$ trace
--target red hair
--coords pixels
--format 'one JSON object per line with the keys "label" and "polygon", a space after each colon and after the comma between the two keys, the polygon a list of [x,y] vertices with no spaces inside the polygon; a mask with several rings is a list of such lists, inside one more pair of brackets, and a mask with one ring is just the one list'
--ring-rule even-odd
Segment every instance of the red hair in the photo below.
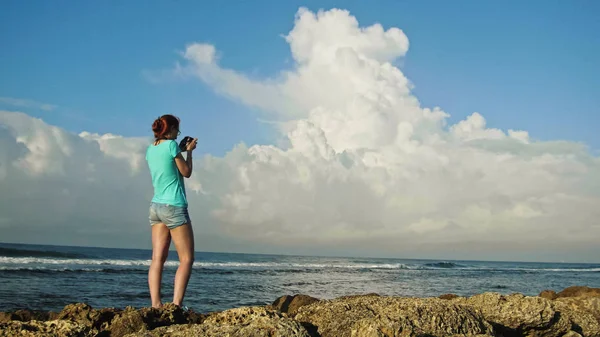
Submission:
{"label": "red hair", "polygon": [[152,130],[154,134],[155,139],[164,139],[169,132],[174,128],[179,128],[179,124],[180,122],[179,118],[169,114],[167,114],[158,118],[153,122],[152,126]]}

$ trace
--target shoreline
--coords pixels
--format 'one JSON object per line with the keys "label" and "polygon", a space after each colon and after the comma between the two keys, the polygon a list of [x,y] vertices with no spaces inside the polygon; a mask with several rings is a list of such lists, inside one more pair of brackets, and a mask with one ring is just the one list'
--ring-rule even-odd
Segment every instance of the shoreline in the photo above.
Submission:
{"label": "shoreline", "polygon": [[0,312],[0,336],[102,336],[106,337],[203,336],[298,336],[309,337],[352,336],[505,336],[600,336],[600,289],[574,285],[561,291],[543,290],[536,296],[528,296],[518,293],[503,295],[492,291],[466,297],[446,293],[436,297],[411,297],[381,296],[377,294],[358,294],[329,299],[320,299],[301,294],[281,296],[268,305],[241,307],[206,313],[187,311],[168,303],[162,308],[94,308],[84,303],[69,304],[60,312],[32,310],[19,310]]}

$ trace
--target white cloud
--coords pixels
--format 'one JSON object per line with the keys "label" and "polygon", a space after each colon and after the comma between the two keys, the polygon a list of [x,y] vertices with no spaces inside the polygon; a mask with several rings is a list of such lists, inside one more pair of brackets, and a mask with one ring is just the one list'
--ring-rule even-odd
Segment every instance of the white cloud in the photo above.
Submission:
{"label": "white cloud", "polygon": [[[181,73],[194,75],[228,96],[271,112],[274,118],[285,122],[282,132],[288,147],[258,146],[237,149],[225,158],[210,158],[210,170],[198,175],[208,191],[220,197],[221,207],[213,213],[232,232],[253,240],[298,245],[315,240],[324,244],[351,247],[361,242],[380,242],[369,247],[376,251],[387,245],[389,251],[405,251],[431,243],[454,243],[458,248],[462,242],[517,241],[523,246],[567,245],[565,238],[584,244],[600,239],[600,233],[594,224],[600,213],[600,161],[581,144],[566,142],[537,142],[525,131],[488,128],[482,114],[476,113],[454,125],[446,126],[447,114],[439,108],[424,108],[412,94],[410,82],[392,62],[406,54],[409,43],[403,32],[397,28],[383,29],[379,24],[362,28],[347,11],[335,10],[314,13],[300,8],[293,30],[286,36],[295,62],[294,69],[282,72],[277,77],[258,81],[218,65],[214,45],[190,44],[184,54],[188,62],[178,69]],[[215,179],[223,184],[210,184],[215,175],[225,173],[229,179]]]}
{"label": "white cloud", "polygon": [[[0,213],[10,218],[9,227],[2,232],[3,241],[13,237],[19,241],[34,240],[57,240],[63,243],[93,240],[89,237],[78,237],[80,232],[95,228],[99,230],[113,229],[117,232],[122,231],[130,231],[132,227],[120,228],[123,223],[134,223],[140,220],[129,210],[138,206],[148,191],[140,181],[129,179],[130,164],[128,159],[121,159],[103,153],[97,141],[90,141],[22,113],[4,111],[0,111],[0,131],[2,170],[0,185],[3,192],[0,197]],[[142,151],[139,143],[136,152]]]}
{"label": "white cloud", "polygon": [[23,99],[8,97],[0,97],[0,103],[4,103],[13,106],[18,107],[31,108],[40,109],[46,111],[51,111],[56,109],[57,107],[56,105],[45,103],[41,103],[33,100],[27,99]]}
{"label": "white cloud", "polygon": [[[207,44],[190,44],[182,54],[185,63],[174,70],[180,75],[195,76],[213,87],[217,92],[270,113],[272,119],[279,120],[283,145],[237,145],[222,158],[211,156],[196,159],[194,176],[187,183],[199,250],[241,250],[306,253],[332,253],[454,258],[529,258],[533,251],[566,254],[546,256],[568,260],[597,259],[600,234],[600,158],[592,156],[582,144],[567,142],[542,142],[532,139],[526,131],[489,129],[482,114],[476,113],[453,125],[447,125],[448,114],[439,108],[423,108],[411,91],[411,83],[392,62],[408,53],[409,41],[401,30],[374,25],[363,29],[347,11],[335,10],[313,13],[301,8],[292,31],[286,36],[295,62],[294,68],[269,79],[255,80],[219,65],[217,48]],[[0,188],[11,193],[3,193],[0,213],[14,220],[12,228],[1,232],[17,238],[37,229],[56,231],[80,241],[84,239],[68,231],[74,229],[97,235],[96,241],[120,235],[130,246],[134,235],[148,235],[145,219],[152,188],[142,154],[149,139],[129,139],[113,135],[71,134],[22,114],[0,112],[0,160]]]}
{"label": "white cloud", "polygon": [[[0,242],[24,242],[50,244],[117,246],[126,247],[150,247],[149,235],[148,208],[152,193],[150,178],[144,157],[146,148],[152,138],[128,138],[110,134],[101,135],[84,132],[77,135],[20,112],[0,111],[0,205]],[[203,220],[214,205],[201,194],[193,192],[200,185],[189,181],[188,190],[191,203],[205,207],[193,207],[191,211],[194,220],[201,224],[199,244],[209,243],[208,247],[217,248],[212,242],[216,232],[208,221]]]}

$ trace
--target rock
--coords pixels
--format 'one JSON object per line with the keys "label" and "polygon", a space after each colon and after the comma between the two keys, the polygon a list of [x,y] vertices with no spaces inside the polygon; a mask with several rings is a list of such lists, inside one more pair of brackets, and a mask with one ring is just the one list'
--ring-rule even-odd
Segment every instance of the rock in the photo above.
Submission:
{"label": "rock", "polygon": [[103,331],[107,329],[111,324],[114,318],[117,314],[121,312],[120,310],[112,308],[104,308],[99,310],[93,310],[90,314],[90,319],[92,322],[92,327],[99,331]]}
{"label": "rock", "polygon": [[143,331],[147,330],[147,326],[145,321],[144,316],[140,311],[136,310],[126,310],[115,317],[105,329],[111,337],[121,337],[134,332]]}
{"label": "rock", "polygon": [[227,310],[222,312],[213,314],[208,317],[200,324],[175,325],[157,328],[151,331],[138,332],[126,335],[126,337],[156,337],[161,336],[184,337],[198,336],[215,337],[219,336],[244,337],[248,336],[265,337],[311,337],[302,324],[284,316],[279,312],[262,307],[246,307]]}
{"label": "rock", "polygon": [[[65,322],[78,323],[74,326],[83,326],[87,328],[87,332],[91,336],[101,336],[120,337],[135,332],[151,330],[158,327],[167,326],[176,324],[201,323],[207,315],[199,314],[192,311],[184,312],[181,308],[171,304],[167,304],[162,308],[158,309],[150,308],[146,308],[136,309],[132,307],[128,307],[123,310],[112,308],[95,309],[84,303],[76,303],[67,305],[59,314],[48,313],[45,315],[38,313],[22,312],[18,311],[11,313],[0,313],[0,319],[10,322],[21,321],[30,321],[32,317],[42,321],[46,317],[51,318],[55,318],[60,322]],[[21,325],[21,329],[27,329],[30,325]],[[12,328],[17,329],[18,325],[13,325]]]}
{"label": "rock", "polygon": [[286,313],[291,316],[295,315],[295,314],[300,307],[319,301],[319,299],[309,296],[300,294],[292,296],[286,295],[277,298],[271,305],[271,307],[284,313]]}
{"label": "rock", "polygon": [[600,336],[600,298],[596,297],[564,297],[553,300],[553,307],[572,322],[572,329],[585,336]]}
{"label": "rock", "polygon": [[558,293],[552,290],[545,290],[541,292],[538,296],[552,300],[557,298],[574,297],[600,297],[600,288],[593,288],[582,286],[573,286],[564,289]]}
{"label": "rock", "polygon": [[572,286],[574,287],[569,287],[558,293],[557,296],[558,298],[567,297],[600,297],[600,288],[593,288],[582,286]]}
{"label": "rock", "polygon": [[497,329],[503,330],[513,333],[523,333],[537,329],[546,329],[553,325],[561,323],[553,328],[565,334],[569,329],[568,322],[561,320],[553,309],[549,300],[539,297],[529,297],[519,294],[514,294],[506,296],[496,293],[485,293],[467,298],[460,298],[453,300],[462,303],[472,306],[481,311],[486,319],[496,325]]}
{"label": "rock", "polygon": [[581,303],[575,304],[562,303],[536,296],[530,297],[519,294],[512,294],[507,296],[496,293],[485,293],[467,298],[455,298],[453,302],[470,306],[482,313],[485,319],[492,324],[497,332],[505,336],[561,336],[572,331],[587,336],[600,336],[600,326],[593,314],[586,310],[598,304],[589,303],[597,299],[580,299]]}
{"label": "rock", "polygon": [[435,298],[390,297],[373,294],[344,296],[331,300],[322,300],[304,295],[282,296],[268,306],[244,307],[211,314],[199,314],[168,303],[161,309],[128,307],[124,309],[107,308],[95,309],[84,303],[69,304],[59,313],[24,310],[0,313],[0,337],[9,336],[33,337],[42,336],[67,337],[90,337],[227,336],[231,337],[260,336],[276,336],[327,337],[331,336],[378,337],[490,336],[507,337],[600,337],[600,299],[598,288],[570,287],[557,294],[550,290],[541,292],[539,296],[527,296],[520,294],[502,295],[498,293],[485,293],[469,297],[462,297],[452,294],[445,294]]}
{"label": "rock", "polygon": [[557,296],[556,292],[552,290],[545,290],[541,292],[540,293],[538,296],[551,300],[553,300],[558,297]]}
{"label": "rock", "polygon": [[153,329],[157,327],[166,326],[176,324],[181,324],[190,323],[190,317],[192,317],[193,315],[192,322],[198,322],[199,319],[194,312],[185,313],[183,309],[169,302],[159,309],[153,308],[144,308],[137,310],[131,309],[132,315],[140,315],[143,321],[147,326],[148,329]]}
{"label": "rock", "polygon": [[577,330],[578,333],[590,334],[597,330],[600,323],[600,288],[594,288],[579,286],[574,286],[566,288],[557,294],[557,293],[551,290],[542,291],[539,296],[548,299],[553,300],[553,307],[564,315],[569,318],[573,325],[573,329]]}
{"label": "rock", "polygon": [[121,312],[121,310],[112,308],[104,308],[99,310],[93,309],[90,305],[83,303],[73,303],[64,307],[62,311],[55,317],[60,320],[65,320],[79,323],[80,324],[89,327],[93,333],[99,333],[107,330],[114,317]]}
{"label": "rock", "polygon": [[493,327],[484,319],[483,315],[469,307],[451,303],[445,300],[434,298],[427,299],[368,296],[320,301],[300,308],[293,319],[316,327],[318,334],[323,337],[337,336],[342,337],[355,337],[362,336],[366,337],[405,336],[450,336],[454,335],[485,336],[494,336]]}
{"label": "rock", "polygon": [[7,312],[0,312],[0,323],[3,323],[15,320],[18,321],[24,321],[36,320],[41,321],[52,320],[57,319],[58,313],[54,312],[50,312],[35,310],[28,310],[20,309],[15,311]]}
{"label": "rock", "polygon": [[438,298],[446,300],[450,300],[456,298],[460,297],[459,296],[454,294],[442,294],[444,295],[440,295]]}
{"label": "rock", "polygon": [[357,297],[374,296],[380,296],[379,294],[375,293],[369,293],[367,294],[362,294],[348,295],[339,297],[338,299],[348,299]]}
{"label": "rock", "polygon": [[104,325],[97,330],[102,331],[106,331],[112,337],[119,337],[136,332],[140,332],[152,330],[159,327],[183,324],[201,323],[207,315],[198,314],[192,311],[184,313],[183,309],[169,302],[159,309],[155,308],[147,308],[135,309],[132,307],[128,307],[123,311],[116,313],[108,325]]}
{"label": "rock", "polygon": [[75,304],[70,304],[64,307],[62,311],[58,314],[57,319],[62,320],[68,320],[80,323],[84,325],[92,325],[93,321],[92,314],[93,309],[90,305],[83,303],[73,303]]}
{"label": "rock", "polygon": [[67,320],[61,320],[39,321],[33,320],[25,322],[16,320],[5,323],[0,323],[0,337],[13,337],[17,336],[22,337],[80,337],[91,336],[94,334],[90,334],[90,328],[82,324]]}
{"label": "rock", "polygon": [[557,298],[554,302],[555,307],[561,310],[570,310],[580,312],[588,313],[595,317],[600,323],[600,298]]}

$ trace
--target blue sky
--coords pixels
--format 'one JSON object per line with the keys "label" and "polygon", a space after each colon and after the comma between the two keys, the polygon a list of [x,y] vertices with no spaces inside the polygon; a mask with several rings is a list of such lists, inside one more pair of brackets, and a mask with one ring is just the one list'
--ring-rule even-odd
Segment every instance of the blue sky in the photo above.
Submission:
{"label": "blue sky", "polygon": [[[564,139],[585,142],[595,149],[600,148],[599,109],[600,67],[597,60],[600,49],[600,1],[374,1],[251,1],[208,2],[200,1],[9,1],[0,3],[0,96],[32,100],[58,105],[51,111],[23,107],[18,109],[74,132],[114,133],[129,136],[150,136],[149,124],[161,113],[175,113],[183,119],[183,133],[200,137],[200,151],[220,155],[241,141],[251,144],[272,142],[275,135],[268,125],[258,122],[256,113],[241,105],[213,93],[210,88],[195,80],[153,83],[144,76],[144,72],[170,68],[179,59],[178,53],[190,42],[212,43],[222,54],[221,65],[258,77],[272,76],[291,66],[289,49],[282,36],[292,28],[295,13],[301,5],[313,10],[337,7],[348,9],[363,27],[379,21],[386,29],[393,26],[403,29],[411,43],[407,56],[398,65],[415,86],[415,93],[425,107],[439,106],[451,115],[449,122],[453,123],[476,111],[485,117],[490,127],[527,130],[534,139]],[[17,109],[4,102],[0,102],[0,109]]]}
{"label": "blue sky", "polygon": [[[139,237],[150,233],[141,225],[151,193],[147,172],[138,166],[148,142],[128,137],[151,137],[150,123],[161,114],[172,113],[182,118],[182,133],[200,138],[194,174],[188,185],[192,216],[200,225],[198,247],[210,251],[329,253],[397,256],[465,258],[481,252],[480,258],[511,259],[598,260],[600,165],[599,101],[600,1],[343,1],[75,1],[0,1],[0,189],[10,191],[0,203],[0,236],[11,242],[112,245],[146,244]],[[403,56],[406,46],[403,34],[391,31],[357,34],[352,29],[354,16],[363,28],[379,23],[386,29],[400,27],[411,42],[407,55],[394,63],[415,85],[414,93],[424,107],[440,107],[449,114],[448,125],[462,122],[450,132],[438,132],[435,116],[415,108],[399,73],[370,53],[374,51]],[[281,135],[262,119],[289,117],[296,107],[302,107],[299,123],[288,123],[292,135],[279,144]],[[106,140],[87,135],[70,137],[31,118],[1,110],[20,110],[69,132],[113,133],[127,138]],[[589,144],[591,157],[571,142],[530,144],[522,133],[505,134],[482,128],[482,117],[490,128],[525,130],[532,140],[567,140]],[[298,26],[293,22],[300,6],[312,10],[342,8],[351,12],[331,11],[318,21],[306,12]],[[296,70],[285,35],[294,29],[295,56],[310,52],[309,62]],[[291,69],[292,77],[279,92],[261,81]],[[214,92],[219,89],[248,104],[282,111],[269,116]],[[176,61],[188,66],[182,73],[196,76],[171,77]],[[222,156],[241,142],[276,146],[237,147],[230,156]],[[185,62],[180,53],[193,43],[191,62]],[[361,57],[369,67],[353,66],[351,56]],[[208,56],[214,46],[220,58],[216,65]],[[205,161],[202,154],[210,153],[216,157]],[[329,34],[313,33],[326,26]],[[40,211],[32,213],[22,200]],[[419,147],[414,138],[428,140]],[[286,140],[292,150],[282,152]],[[16,179],[2,179],[9,171]],[[346,45],[356,49],[345,55]],[[386,99],[370,101],[379,94]],[[442,136],[450,142],[435,142]]]}

